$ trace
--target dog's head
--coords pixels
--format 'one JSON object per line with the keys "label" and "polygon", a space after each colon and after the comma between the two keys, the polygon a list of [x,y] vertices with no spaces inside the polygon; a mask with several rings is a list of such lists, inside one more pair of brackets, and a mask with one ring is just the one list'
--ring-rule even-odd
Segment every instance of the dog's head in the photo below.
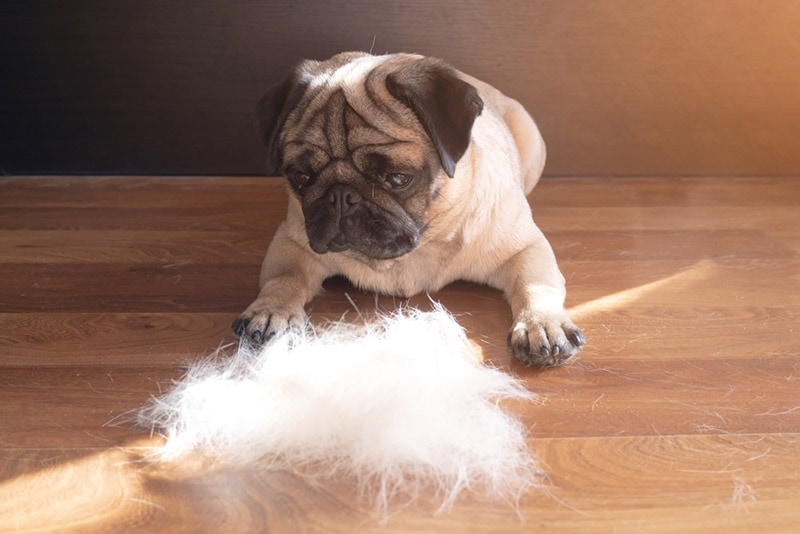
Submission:
{"label": "dog's head", "polygon": [[406,54],[377,56],[361,53],[344,53],[322,62],[306,61],[301,63],[282,81],[269,89],[259,102],[257,113],[260,130],[267,147],[267,174],[285,176],[302,208],[309,244],[316,253],[347,252],[374,260],[397,258],[415,249],[425,230],[427,212],[438,196],[443,183],[455,175],[457,164],[469,146],[473,122],[482,111],[483,103],[474,87],[459,78],[456,71],[439,60]]}

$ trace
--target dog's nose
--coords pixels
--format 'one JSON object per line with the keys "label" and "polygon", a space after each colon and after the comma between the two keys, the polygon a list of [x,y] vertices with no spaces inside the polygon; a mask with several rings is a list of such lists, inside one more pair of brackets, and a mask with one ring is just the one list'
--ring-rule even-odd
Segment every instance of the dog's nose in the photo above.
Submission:
{"label": "dog's nose", "polygon": [[352,210],[354,206],[360,203],[363,199],[359,192],[350,186],[343,184],[338,184],[333,186],[328,190],[327,197],[328,201],[336,207],[340,213],[345,214]]}

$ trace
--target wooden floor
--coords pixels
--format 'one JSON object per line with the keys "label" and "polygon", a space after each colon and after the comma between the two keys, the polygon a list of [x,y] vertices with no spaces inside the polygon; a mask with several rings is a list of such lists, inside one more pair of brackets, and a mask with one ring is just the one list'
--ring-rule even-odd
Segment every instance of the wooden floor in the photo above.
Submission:
{"label": "wooden floor", "polygon": [[[154,467],[136,461],[158,441],[115,417],[139,407],[181,375],[181,365],[232,339],[228,325],[256,294],[259,264],[270,238],[285,211],[282,185],[266,178],[0,178],[0,531],[153,532],[621,532],[799,532],[800,520],[800,179],[552,179],[543,181],[533,195],[535,217],[552,242],[568,282],[568,305],[589,339],[578,360],[564,367],[542,371],[511,364],[504,341],[511,318],[500,293],[480,286],[459,283],[435,295],[459,317],[488,360],[523,379],[547,400],[541,404],[512,407],[530,428],[529,446],[549,475],[548,490],[523,496],[518,514],[509,504],[489,502],[479,495],[464,495],[450,511],[434,517],[435,503],[398,511],[385,521],[357,499],[350,488],[336,481],[312,487],[284,472],[197,471],[190,466]],[[375,298],[335,281],[311,307],[313,317],[338,317],[350,307],[345,292],[364,308],[375,307]],[[399,301],[382,297],[378,304],[389,309]]]}

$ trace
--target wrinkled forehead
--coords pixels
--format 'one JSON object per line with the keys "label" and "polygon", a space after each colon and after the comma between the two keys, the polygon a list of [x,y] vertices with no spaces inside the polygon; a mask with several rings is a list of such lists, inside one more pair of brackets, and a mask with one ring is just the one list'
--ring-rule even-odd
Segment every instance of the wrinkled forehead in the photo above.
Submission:
{"label": "wrinkled forehead", "polygon": [[369,56],[344,65],[331,73],[324,73],[314,77],[310,82],[304,98],[287,119],[281,142],[285,162],[311,151],[313,160],[354,158],[364,157],[368,153],[377,154],[390,158],[410,167],[419,167],[425,164],[425,151],[418,149],[429,144],[426,134],[411,110],[388,93],[385,84],[386,71],[375,67],[376,58]]}

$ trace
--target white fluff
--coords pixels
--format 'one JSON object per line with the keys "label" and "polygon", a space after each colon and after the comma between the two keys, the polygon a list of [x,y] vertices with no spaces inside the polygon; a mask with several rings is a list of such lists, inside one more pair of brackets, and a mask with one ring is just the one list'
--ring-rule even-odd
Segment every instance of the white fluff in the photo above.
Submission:
{"label": "white fluff", "polygon": [[346,477],[372,498],[373,504],[385,510],[396,499],[414,500],[423,490],[432,489],[446,509],[465,488],[514,502],[529,487],[538,485],[539,472],[528,452],[522,425],[497,405],[505,399],[535,399],[519,380],[482,363],[463,331],[450,314],[438,306],[431,312],[407,310],[356,327],[341,321],[306,333],[291,334],[275,339],[258,352],[241,346],[235,355],[195,364],[171,392],[155,400],[138,414],[141,423],[160,430],[168,440],[159,455],[171,459],[195,450],[232,465],[250,464],[292,470],[305,476]]}

